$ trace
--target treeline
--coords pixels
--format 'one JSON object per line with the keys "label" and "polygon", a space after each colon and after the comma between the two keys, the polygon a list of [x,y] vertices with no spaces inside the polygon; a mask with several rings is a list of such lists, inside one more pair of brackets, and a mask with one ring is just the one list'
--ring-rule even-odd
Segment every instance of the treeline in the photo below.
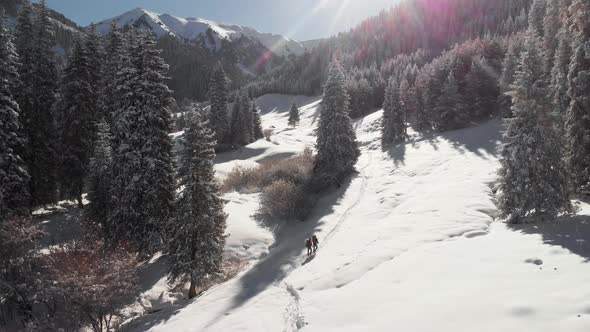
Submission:
{"label": "treeline", "polygon": [[328,65],[334,56],[339,59],[346,71],[351,102],[351,115],[356,116],[364,114],[382,105],[386,86],[390,76],[396,72],[415,64],[415,72],[443,51],[452,49],[454,45],[469,40],[489,38],[502,39],[526,28],[531,0],[514,1],[458,0],[434,1],[430,0],[402,1],[389,10],[365,21],[351,31],[323,41],[310,52],[297,57],[290,57],[284,65],[276,68],[248,86],[250,92],[256,96],[268,93],[283,93],[317,95],[322,91],[322,84],[326,81]]}
{"label": "treeline", "polygon": [[[26,1],[20,10],[14,36],[8,31],[4,16],[0,22],[0,267],[0,327],[15,323],[17,329],[56,330],[67,324],[68,329],[90,327],[95,331],[112,328],[121,307],[134,296],[137,279],[137,260],[148,258],[160,250],[166,254],[171,282],[191,281],[189,296],[194,297],[198,289],[209,285],[223,274],[222,257],[226,217],[214,177],[215,135],[209,128],[209,119],[194,111],[187,115],[182,150],[177,168],[173,159],[171,138],[173,94],[167,85],[168,68],[152,35],[129,28],[121,29],[114,25],[104,41],[92,29],[76,42],[63,72],[58,71],[52,50],[54,33],[44,1],[40,2],[38,14],[33,15],[33,6]],[[83,211],[82,235],[77,241],[41,252],[38,247],[42,235],[30,212],[37,207],[55,203],[60,199],[76,200]],[[245,144],[260,136],[260,123],[252,103],[244,96],[240,115],[252,119],[239,124],[249,124],[239,142]],[[226,90],[227,80],[222,70],[219,82]],[[84,191],[89,203],[84,205]]]}

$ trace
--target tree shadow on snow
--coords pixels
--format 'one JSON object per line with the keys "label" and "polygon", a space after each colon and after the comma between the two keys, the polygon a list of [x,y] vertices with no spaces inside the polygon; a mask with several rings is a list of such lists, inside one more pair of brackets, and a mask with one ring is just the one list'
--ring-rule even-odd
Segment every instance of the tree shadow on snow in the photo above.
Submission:
{"label": "tree shadow on snow", "polygon": [[[236,280],[241,284],[241,290],[233,299],[231,305],[224,311],[229,312],[240,307],[249,300],[261,293],[271,286],[279,284],[290,272],[298,266],[307,263],[312,259],[305,257],[305,240],[315,233],[322,231],[321,227],[324,223],[323,218],[333,213],[334,208],[343,197],[352,182],[359,174],[354,174],[341,184],[341,187],[336,190],[325,192],[319,199],[310,217],[304,222],[287,223],[277,234],[275,244],[271,246],[269,254]],[[222,317],[219,317],[210,322],[208,327],[214,324]]]}
{"label": "tree shadow on snow", "polygon": [[556,222],[529,224],[510,224],[509,227],[514,230],[527,234],[536,234],[541,235],[544,243],[551,245],[559,246],[575,254],[584,258],[586,262],[590,262],[590,216],[584,215],[579,215],[575,216],[568,216],[560,217]]}
{"label": "tree shadow on snow", "polygon": [[247,160],[253,158],[262,154],[268,149],[264,148],[251,148],[247,147],[242,147],[237,150],[233,151],[225,152],[217,154],[214,160],[215,164],[225,163],[230,161],[243,160]]}

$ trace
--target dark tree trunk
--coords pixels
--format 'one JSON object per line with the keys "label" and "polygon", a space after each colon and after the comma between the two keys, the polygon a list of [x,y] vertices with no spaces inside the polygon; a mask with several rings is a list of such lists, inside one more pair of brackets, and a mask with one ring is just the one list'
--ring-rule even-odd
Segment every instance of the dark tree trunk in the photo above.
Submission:
{"label": "dark tree trunk", "polygon": [[192,299],[196,297],[197,296],[196,287],[196,282],[193,280],[191,280],[191,282],[188,295],[189,299]]}

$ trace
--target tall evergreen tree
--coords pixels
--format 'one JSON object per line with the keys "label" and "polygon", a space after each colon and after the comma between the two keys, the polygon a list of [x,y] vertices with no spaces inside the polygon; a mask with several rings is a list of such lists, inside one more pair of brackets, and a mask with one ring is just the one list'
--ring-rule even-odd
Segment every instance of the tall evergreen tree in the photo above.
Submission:
{"label": "tall evergreen tree", "polygon": [[104,57],[105,56],[101,82],[101,94],[100,103],[101,117],[107,120],[112,129],[114,128],[113,117],[117,107],[117,91],[118,85],[116,78],[123,65],[123,56],[125,39],[121,30],[113,20],[110,31],[106,37]]}
{"label": "tall evergreen tree", "polygon": [[544,19],[546,11],[546,0],[533,0],[532,4],[529,11],[528,18],[528,23],[529,29],[533,29],[540,37],[544,37]]}
{"label": "tall evergreen tree", "polygon": [[505,143],[502,147],[501,158],[499,205],[502,217],[508,217],[511,222],[519,222],[526,216],[550,219],[556,217],[559,212],[571,210],[571,206],[565,173],[562,163],[561,142],[553,126],[546,86],[544,79],[543,58],[540,41],[534,29],[530,29],[527,37],[526,49],[521,58],[512,94],[514,118],[506,119]]}
{"label": "tall evergreen tree", "polygon": [[89,52],[85,41],[78,39],[75,43],[74,49],[63,77],[61,92],[62,99],[59,105],[59,112],[58,122],[61,152],[60,179],[62,194],[65,198],[76,199],[80,208],[82,208],[82,196],[85,179],[88,171],[88,164],[92,151],[92,144],[96,123],[95,119],[97,111],[97,97],[95,77],[96,73],[92,72],[96,69],[90,60]]}
{"label": "tall evergreen tree", "polygon": [[101,224],[106,236],[111,238],[113,234],[106,233],[114,228],[106,224],[108,217],[108,212],[113,208],[111,200],[110,184],[112,179],[113,155],[111,144],[111,139],[110,127],[104,119],[97,124],[96,139],[93,150],[92,156],[89,163],[89,172],[87,181],[88,191],[88,199],[90,203],[86,211],[86,216],[93,222]]}
{"label": "tall evergreen tree", "polygon": [[545,62],[544,63],[545,73],[550,74],[554,64],[555,53],[558,46],[558,35],[560,27],[560,0],[547,0],[546,11],[543,23],[544,34],[543,38]]}
{"label": "tall evergreen tree", "polygon": [[571,18],[570,30],[573,36],[573,54],[569,68],[568,81],[568,96],[571,101],[566,117],[565,130],[567,145],[567,160],[568,170],[572,178],[572,182],[576,191],[589,191],[590,182],[590,99],[587,94],[590,89],[590,23],[588,19],[590,15],[590,2],[579,0],[574,0],[570,8]]}
{"label": "tall evergreen tree", "polygon": [[190,280],[189,299],[196,296],[196,287],[201,286],[208,280],[222,274],[222,257],[225,241],[224,233],[226,226],[226,216],[223,211],[224,204],[218,193],[213,164],[215,143],[214,135],[202,120],[199,112],[189,115],[189,126],[184,135],[180,166],[178,173],[178,197],[176,201],[176,212],[168,231],[168,243],[167,252],[170,264],[169,275],[172,281],[186,279]]}
{"label": "tall evergreen tree", "polygon": [[56,173],[57,161],[55,127],[52,111],[52,107],[55,102],[55,98],[57,75],[53,51],[51,49],[53,45],[53,27],[44,0],[41,0],[35,21],[32,17],[32,6],[28,1],[24,1],[17,23],[17,52],[20,57],[18,72],[22,82],[17,95],[17,100],[21,109],[23,117],[22,121],[24,132],[28,141],[27,150],[24,156],[31,179],[30,184],[31,203],[35,205],[55,202],[56,196]]}
{"label": "tall evergreen tree", "polygon": [[0,219],[8,213],[17,213],[26,210],[30,199],[28,189],[29,177],[25,163],[20,155],[24,150],[25,141],[22,135],[22,129],[19,117],[20,109],[14,98],[13,90],[16,85],[14,82],[18,80],[16,65],[17,57],[11,36],[6,26],[6,18],[3,9],[0,9]]}
{"label": "tall evergreen tree", "polygon": [[514,81],[520,55],[520,48],[516,41],[514,41],[509,44],[502,67],[502,72],[499,83],[501,93],[498,98],[498,103],[502,109],[501,114],[505,117],[511,117],[511,112],[512,102],[510,94],[507,92],[512,91],[512,85]]}
{"label": "tall evergreen tree", "polygon": [[440,97],[435,108],[436,121],[434,123],[435,130],[442,131],[457,129],[464,125],[466,116],[465,112],[466,110],[462,97],[459,93],[459,86],[452,71],[448,76],[444,83]]}
{"label": "tall evergreen tree", "polygon": [[253,115],[251,110],[250,101],[246,92],[242,91],[236,99],[234,106],[234,111],[232,117],[232,143],[241,146],[247,145],[253,141]]}
{"label": "tall evergreen tree", "polygon": [[402,111],[406,118],[406,124],[410,116],[416,114],[416,96],[415,89],[411,85],[407,78],[403,78],[400,84],[400,89],[399,93],[400,95],[400,100],[402,108]]}
{"label": "tall evergreen tree", "polygon": [[393,76],[388,83],[385,94],[385,100],[383,106],[382,135],[382,143],[384,146],[391,143],[399,143],[405,141],[407,134],[406,119],[400,98],[399,89],[399,85],[396,79]]}
{"label": "tall evergreen tree", "polygon": [[288,125],[294,127],[298,125],[300,120],[299,110],[297,106],[295,101],[293,101],[289,112]]}
{"label": "tall evergreen tree", "polygon": [[114,133],[116,145],[114,150],[112,195],[117,203],[110,213],[108,223],[114,227],[114,233],[121,238],[132,241],[141,253],[150,255],[161,247],[161,233],[171,214],[174,192],[172,155],[171,157],[172,143],[169,133],[171,129],[171,121],[170,108],[172,104],[171,92],[165,84],[167,67],[156,48],[153,37],[130,30],[127,38],[130,43],[129,54],[124,60],[123,69],[117,74],[118,92],[118,108],[114,115],[115,124]]}
{"label": "tall evergreen tree", "polygon": [[555,51],[554,64],[551,73],[552,96],[555,109],[554,113],[556,117],[559,129],[563,130],[566,114],[570,104],[570,100],[568,94],[568,74],[570,62],[572,54],[571,42],[571,36],[568,25],[569,7],[571,0],[560,0],[560,11],[561,23],[557,39],[558,39],[557,50]]}
{"label": "tall evergreen tree", "polygon": [[253,123],[253,138],[254,140],[258,140],[264,138],[261,119],[260,114],[257,109],[255,100],[253,100],[252,103]]}
{"label": "tall evergreen tree", "polygon": [[356,140],[356,135],[352,126],[349,115],[348,100],[349,98],[346,89],[346,80],[341,66],[338,60],[334,60],[330,66],[327,83],[324,88],[324,92],[317,132],[317,154],[314,167],[314,176],[318,177],[321,182],[327,184],[333,181],[339,181],[352,173],[360,153]]}
{"label": "tall evergreen tree", "polygon": [[221,64],[219,63],[213,72],[210,82],[210,93],[209,91],[211,102],[210,115],[209,119],[210,125],[215,134],[215,137],[218,144],[225,142],[227,137],[229,136],[230,124],[227,111],[227,79],[225,73]]}

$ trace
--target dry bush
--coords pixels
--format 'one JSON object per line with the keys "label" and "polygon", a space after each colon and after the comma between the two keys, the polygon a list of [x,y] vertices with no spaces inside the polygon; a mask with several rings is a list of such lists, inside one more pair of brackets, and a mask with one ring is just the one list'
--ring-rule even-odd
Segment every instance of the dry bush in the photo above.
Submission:
{"label": "dry bush", "polygon": [[303,153],[292,158],[281,160],[271,160],[262,162],[259,166],[252,168],[236,167],[228,174],[223,183],[221,188],[222,192],[228,192],[232,190],[241,191],[261,191],[276,181],[283,180],[298,185],[306,183],[312,175],[314,163],[314,157],[311,149],[306,148]]}
{"label": "dry bush", "polygon": [[44,257],[44,266],[53,286],[53,291],[61,295],[63,310],[60,314],[70,323],[89,327],[95,332],[111,331],[115,330],[119,322],[119,310],[136,295],[138,279],[137,257],[126,248],[122,246],[107,248],[101,240],[90,238],[86,238],[79,242],[70,244],[58,249],[52,250],[50,254]]}

